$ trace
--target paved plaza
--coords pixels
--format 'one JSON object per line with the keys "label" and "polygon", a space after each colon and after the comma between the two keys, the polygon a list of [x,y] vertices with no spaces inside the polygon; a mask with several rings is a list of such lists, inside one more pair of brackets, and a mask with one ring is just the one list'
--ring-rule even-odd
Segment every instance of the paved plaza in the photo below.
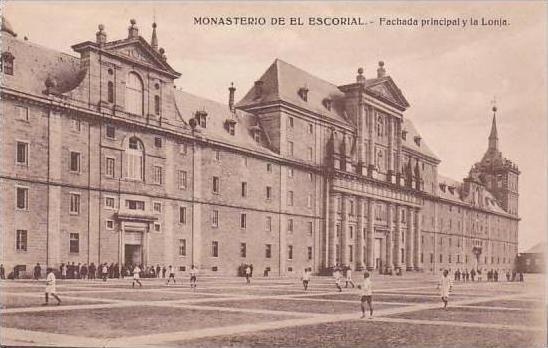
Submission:
{"label": "paved plaza", "polygon": [[[359,290],[349,288],[338,292],[331,277],[313,277],[309,289],[305,293],[298,278],[254,278],[248,286],[244,278],[201,276],[196,290],[191,290],[187,279],[179,278],[177,284],[166,286],[166,279],[143,279],[143,288],[131,288],[131,280],[58,280],[57,290],[63,302],[59,307],[53,298],[49,306],[43,306],[44,281],[2,281],[1,345],[23,345],[91,347],[302,347],[544,347],[544,306],[542,277],[526,276],[526,282],[471,283],[455,282],[448,309],[444,312],[436,287],[438,277],[411,273],[401,277],[373,275],[375,313],[373,319],[360,319]],[[360,274],[355,274],[355,279],[361,279]]]}

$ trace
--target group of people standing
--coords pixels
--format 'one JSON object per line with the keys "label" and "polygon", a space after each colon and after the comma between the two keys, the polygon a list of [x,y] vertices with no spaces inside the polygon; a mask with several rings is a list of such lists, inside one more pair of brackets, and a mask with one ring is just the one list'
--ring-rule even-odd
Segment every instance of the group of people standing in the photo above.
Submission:
{"label": "group of people standing", "polygon": [[[467,282],[471,280],[473,282],[477,281],[482,282],[482,271],[478,269],[479,270],[471,269],[469,272],[468,269],[461,271],[458,268],[454,273],[454,281],[458,281]],[[507,271],[506,274],[507,281],[516,281],[516,277],[518,277],[519,281],[523,281],[523,272],[517,272],[514,270],[513,272]],[[499,282],[499,274],[498,270],[490,270],[485,272],[487,277],[487,281],[494,282]]]}

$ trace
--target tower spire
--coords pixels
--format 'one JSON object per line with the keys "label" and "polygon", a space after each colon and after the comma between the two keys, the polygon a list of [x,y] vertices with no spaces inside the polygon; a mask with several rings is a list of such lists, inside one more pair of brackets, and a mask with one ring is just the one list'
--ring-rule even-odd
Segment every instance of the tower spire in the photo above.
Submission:
{"label": "tower spire", "polygon": [[496,115],[497,107],[493,105],[492,109],[493,113],[492,125],[490,134],[488,139],[489,143],[488,149],[498,150],[498,136],[496,124]]}
{"label": "tower spire", "polygon": [[156,25],[155,19],[154,22],[152,24],[153,31],[152,32],[151,45],[154,50],[158,50],[158,41],[156,31],[157,23]]}

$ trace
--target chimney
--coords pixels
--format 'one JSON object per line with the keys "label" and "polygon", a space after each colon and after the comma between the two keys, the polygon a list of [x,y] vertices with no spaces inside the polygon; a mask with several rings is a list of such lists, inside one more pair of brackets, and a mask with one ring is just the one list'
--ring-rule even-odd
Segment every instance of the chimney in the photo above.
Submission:
{"label": "chimney", "polygon": [[151,47],[155,50],[157,51],[158,49],[158,41],[156,31],[157,24],[154,22],[153,21],[152,26],[153,30],[151,40]]}
{"label": "chimney", "polygon": [[231,84],[228,90],[229,90],[229,99],[228,103],[230,111],[233,112],[235,111],[234,106],[234,102],[235,92],[236,88],[234,86],[232,81]]}
{"label": "chimney", "polygon": [[99,31],[96,34],[96,43],[100,45],[101,46],[105,44],[107,40],[107,36],[105,31],[104,30],[104,26],[103,24],[99,24],[98,27]]}
{"label": "chimney", "polygon": [[139,36],[138,32],[138,28],[135,26],[136,22],[136,20],[135,19],[131,19],[130,22],[131,26],[129,27],[128,28],[128,37],[129,39],[136,38]]}
{"label": "chimney", "polygon": [[258,81],[255,81],[255,98],[257,99],[261,97],[263,93],[263,86],[264,82],[260,80],[256,80]]}
{"label": "chimney", "polygon": [[384,77],[386,74],[386,70],[384,68],[384,63],[383,61],[379,61],[378,64],[379,68],[378,66],[377,73],[377,77],[380,78]]}
{"label": "chimney", "polygon": [[359,83],[365,83],[366,80],[364,76],[363,75],[364,69],[361,67],[357,70],[358,74],[356,77],[356,82]]}

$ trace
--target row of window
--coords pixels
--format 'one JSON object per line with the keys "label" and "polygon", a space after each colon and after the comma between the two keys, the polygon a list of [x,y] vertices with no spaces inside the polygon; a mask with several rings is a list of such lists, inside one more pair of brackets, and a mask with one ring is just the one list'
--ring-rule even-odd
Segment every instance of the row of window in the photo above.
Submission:
{"label": "row of window", "polygon": [[[287,120],[287,122],[288,128],[293,129],[295,126],[294,117],[289,116]],[[313,134],[314,132],[314,125],[311,123],[307,123],[307,130],[308,134]]]}
{"label": "row of window", "polygon": [[[211,257],[219,257],[219,241],[212,241],[211,248]],[[186,256],[186,239],[179,239],[179,256]],[[247,257],[247,243],[241,241],[239,251],[240,257],[244,258]],[[265,258],[268,259],[272,258],[272,244],[265,244]],[[293,260],[294,256],[294,249],[293,245],[287,245],[287,260]],[[312,261],[313,255],[313,250],[311,246],[307,246],[307,259]]]}
{"label": "row of window", "polygon": [[[16,250],[22,252],[26,252],[28,248],[28,230],[16,230]],[[69,233],[69,253],[79,253],[80,249],[80,238],[79,233]]]}

